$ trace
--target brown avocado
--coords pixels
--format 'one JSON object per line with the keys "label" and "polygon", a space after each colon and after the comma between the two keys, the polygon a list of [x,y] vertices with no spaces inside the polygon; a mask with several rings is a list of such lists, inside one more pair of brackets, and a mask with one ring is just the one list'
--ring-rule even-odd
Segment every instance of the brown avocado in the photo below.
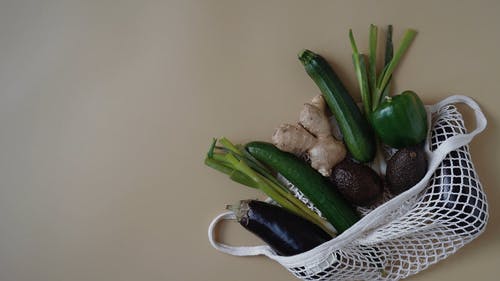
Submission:
{"label": "brown avocado", "polygon": [[344,197],[347,200],[351,203],[358,206],[368,206],[372,204],[382,197],[383,189],[382,181],[376,172],[369,167],[365,165],[355,162],[347,157],[344,160],[335,166],[329,179],[337,188]]}
{"label": "brown avocado", "polygon": [[389,189],[393,194],[399,194],[409,189],[419,182],[423,178],[427,171],[427,162],[425,152],[423,148],[418,146],[404,148],[399,150],[391,157],[387,163],[386,174],[385,178]]}

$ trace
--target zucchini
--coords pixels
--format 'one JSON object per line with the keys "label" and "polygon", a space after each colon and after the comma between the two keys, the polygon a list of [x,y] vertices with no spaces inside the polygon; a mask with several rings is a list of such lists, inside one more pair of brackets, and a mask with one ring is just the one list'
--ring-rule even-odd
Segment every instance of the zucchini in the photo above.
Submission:
{"label": "zucchini", "polygon": [[346,146],[353,158],[360,162],[366,163],[374,159],[376,148],[374,138],[368,122],[362,114],[360,110],[336,74],[323,57],[309,50],[303,50],[299,55],[299,59],[304,66],[306,71],[320,89],[342,132]]}
{"label": "zucchini", "polygon": [[274,171],[279,173],[294,185],[320,210],[322,214],[335,228],[339,234],[347,229],[359,220],[359,216],[334,187],[320,174],[304,161],[292,154],[280,150],[271,143],[254,141],[245,145],[245,147],[250,154],[259,161],[268,166]]}

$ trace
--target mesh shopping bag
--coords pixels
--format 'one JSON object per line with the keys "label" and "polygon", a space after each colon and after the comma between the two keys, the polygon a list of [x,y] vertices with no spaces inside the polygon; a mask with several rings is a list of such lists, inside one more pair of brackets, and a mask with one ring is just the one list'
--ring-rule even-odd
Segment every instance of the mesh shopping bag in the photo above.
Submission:
{"label": "mesh shopping bag", "polygon": [[[387,197],[387,201],[373,209],[363,210],[363,218],[340,235],[327,242],[301,254],[286,257],[277,255],[269,246],[238,247],[226,245],[215,240],[214,230],[221,221],[235,219],[232,212],[222,213],[213,220],[209,227],[209,240],[214,248],[222,252],[238,256],[264,255],[279,263],[301,280],[398,280],[417,273],[447,257],[478,236],[484,231],[488,217],[487,201],[470,156],[468,144],[479,133],[485,129],[487,121],[477,103],[465,96],[452,96],[434,105],[426,107],[431,125],[426,144],[428,171],[422,180],[412,188],[392,198]],[[473,131],[467,133],[462,116],[453,103],[464,103],[474,111],[476,126]]]}

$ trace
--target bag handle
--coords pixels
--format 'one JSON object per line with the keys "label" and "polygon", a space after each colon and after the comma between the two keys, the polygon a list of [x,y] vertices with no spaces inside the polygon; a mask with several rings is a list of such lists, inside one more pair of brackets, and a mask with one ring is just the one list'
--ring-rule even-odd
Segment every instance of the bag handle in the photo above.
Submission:
{"label": "bag handle", "polygon": [[270,247],[266,245],[256,246],[232,246],[216,241],[215,236],[215,231],[217,227],[222,221],[229,220],[235,220],[236,218],[233,212],[229,211],[220,214],[212,220],[209,227],[208,232],[209,241],[214,248],[221,252],[229,254],[236,256],[250,256],[265,255],[269,257],[274,255]]}
{"label": "bag handle", "polygon": [[434,113],[438,112],[440,108],[447,105],[457,103],[463,103],[470,107],[474,112],[476,125],[474,130],[469,133],[463,134],[458,134],[448,138],[444,141],[432,152],[432,156],[430,160],[429,167],[433,167],[440,163],[448,153],[470,143],[472,139],[486,128],[487,120],[480,107],[472,98],[461,95],[453,95],[429,107],[430,112]]}
{"label": "bag handle", "polygon": [[[453,95],[433,105],[427,107],[430,113],[434,113],[438,112],[440,108],[447,105],[457,103],[464,103],[474,111],[476,123],[476,128],[469,133],[455,135],[447,139],[439,145],[437,149],[430,153],[429,170],[435,170],[448,153],[470,143],[472,139],[486,128],[487,121],[478,104],[472,99],[466,96],[458,95]],[[272,249],[268,245],[254,246],[232,246],[216,241],[215,236],[215,231],[217,227],[222,221],[229,220],[235,220],[236,218],[233,212],[224,212],[215,217],[210,224],[208,231],[208,237],[211,244],[216,250],[236,256],[251,256],[264,255],[272,259],[277,257]],[[355,233],[360,233],[370,225],[360,226],[358,228],[352,227],[341,235],[345,238],[345,234],[351,235]],[[338,238],[326,244],[335,243],[339,243]],[[375,211],[367,216],[377,215]],[[398,203],[390,201],[386,203],[393,204]],[[428,172],[427,179],[432,175]],[[324,245],[325,247],[331,245]],[[406,192],[412,192],[410,190]]]}

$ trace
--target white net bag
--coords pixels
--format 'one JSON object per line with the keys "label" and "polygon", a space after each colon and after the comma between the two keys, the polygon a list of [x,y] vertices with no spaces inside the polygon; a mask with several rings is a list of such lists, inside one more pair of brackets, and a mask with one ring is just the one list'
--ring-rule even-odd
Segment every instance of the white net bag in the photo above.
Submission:
{"label": "white net bag", "polygon": [[[478,105],[470,98],[463,96],[452,96],[434,105],[427,107],[431,127],[426,144],[428,171],[422,180],[412,188],[393,198],[387,197],[387,201],[372,210],[364,210],[362,219],[340,235],[327,242],[301,254],[286,257],[277,255],[269,246],[237,247],[223,244],[215,240],[214,230],[221,221],[235,219],[231,212],[222,213],[213,220],[209,228],[209,239],[213,247],[222,252],[238,256],[264,255],[279,263],[301,280],[398,280],[417,273],[447,257],[478,236],[484,231],[488,217],[488,208],[486,199],[470,156],[468,144],[473,137],[485,129],[487,122]],[[475,112],[476,128],[470,133],[466,132],[462,116],[452,103],[465,103]]]}

